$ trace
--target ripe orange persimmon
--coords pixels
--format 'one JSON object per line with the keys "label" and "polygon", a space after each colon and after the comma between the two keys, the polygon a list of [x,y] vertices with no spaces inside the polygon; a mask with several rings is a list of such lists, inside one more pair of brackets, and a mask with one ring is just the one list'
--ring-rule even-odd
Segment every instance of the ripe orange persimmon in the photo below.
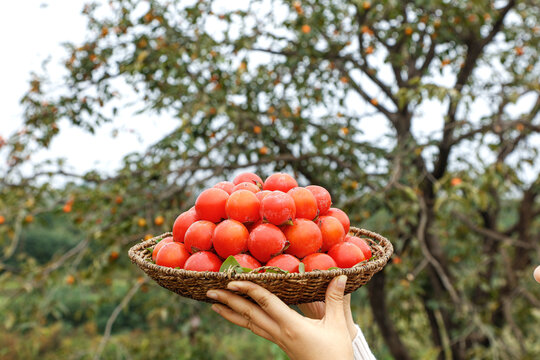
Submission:
{"label": "ripe orange persimmon", "polygon": [[261,202],[260,211],[263,222],[268,222],[278,226],[290,223],[296,218],[296,209],[294,200],[291,196],[281,191],[273,191],[273,192],[265,196]]}
{"label": "ripe orange persimmon", "polygon": [[198,251],[209,250],[211,249],[213,244],[212,241],[216,225],[212,222],[205,220],[199,220],[190,225],[185,234],[184,240],[184,244],[188,252],[192,254]]}
{"label": "ripe orange persimmon", "polygon": [[294,187],[287,192],[293,199],[295,204],[296,212],[296,217],[301,218],[312,220],[316,217],[318,212],[317,201],[315,197],[312,192],[305,188],[301,187]]}
{"label": "ripe orange persimmon", "polygon": [[152,252],[152,259],[155,263],[158,254],[161,248],[168,243],[174,242],[173,237],[166,237],[158,242],[155,246]]}
{"label": "ripe orange persimmon", "polygon": [[291,273],[299,273],[299,266],[300,262],[295,256],[288,254],[281,254],[271,259],[267,262],[266,266],[272,266],[287,271]]}
{"label": "ripe orange persimmon", "polygon": [[156,258],[156,264],[162,266],[174,268],[183,268],[186,261],[189,257],[189,254],[184,245],[184,244],[176,242],[171,242],[165,244],[159,251]]}
{"label": "ripe orange persimmon", "polygon": [[242,223],[251,222],[257,222],[260,218],[260,208],[261,204],[256,195],[252,191],[246,190],[239,190],[232,193],[229,197],[226,204],[226,213],[229,219],[237,220]]}
{"label": "ripe orange persimmon", "polygon": [[256,259],[263,263],[265,263],[273,257],[282,253],[287,242],[286,238],[282,231],[276,226],[268,223],[264,223],[252,228],[248,241],[248,250]]}
{"label": "ripe orange persimmon", "polygon": [[262,189],[263,181],[257,174],[249,172],[245,172],[238,175],[234,178],[233,182],[234,186],[244,182],[253,183],[259,187],[260,189],[261,187]]}
{"label": "ripe orange persimmon", "polygon": [[193,208],[179,215],[174,222],[172,231],[173,233],[173,238],[175,242],[179,242],[183,243],[184,241],[185,234],[187,230],[195,221],[200,220],[194,208]]}
{"label": "ripe orange persimmon", "polygon": [[197,198],[195,204],[195,210],[199,219],[203,220],[207,220],[216,223],[227,217],[226,214],[225,207],[229,194],[225,191],[221,189],[215,188],[210,188],[203,191]]}
{"label": "ripe orange persimmon", "polygon": [[361,249],[354,244],[350,242],[342,242],[335,245],[328,251],[328,255],[332,257],[336,263],[338,267],[343,268],[350,268],[366,259]]}
{"label": "ripe orange persimmon", "polygon": [[245,252],[248,250],[248,243],[249,233],[246,227],[238,221],[229,219],[223,221],[216,226],[212,240],[215,251],[219,256],[225,259],[229,256]]}
{"label": "ripe orange persimmon", "polygon": [[346,234],[340,221],[332,216],[322,216],[318,219],[317,223],[320,229],[322,236],[322,242],[321,251],[325,252],[332,248],[332,247],[338,243],[343,242],[344,238]]}
{"label": "ripe orange persimmon", "polygon": [[332,202],[330,193],[323,187],[316,185],[310,185],[305,188],[311,192],[312,192],[317,202],[318,210],[320,215],[324,215],[328,211],[331,206]]}
{"label": "ripe orange persimmon", "polygon": [[294,220],[292,225],[286,226],[283,230],[286,238],[289,243],[289,247],[284,251],[288,254],[294,255],[299,258],[302,258],[312,253],[318,252],[321,249],[323,241],[322,234],[316,223],[310,220],[298,218]]}
{"label": "ripe orange persimmon", "polygon": [[233,191],[235,185],[231,182],[227,181],[222,181],[213,186],[215,188],[221,189],[225,191],[230,195]]}
{"label": "ripe orange persimmon", "polygon": [[190,256],[186,261],[184,267],[185,270],[198,271],[203,271],[218,272],[221,266],[222,262],[217,255],[211,252],[207,251],[200,251]]}
{"label": "ripe orange persimmon", "polygon": [[315,270],[327,270],[332,267],[338,267],[335,261],[332,257],[327,254],[321,253],[315,253],[307,256],[302,260],[305,266],[305,271],[308,272]]}

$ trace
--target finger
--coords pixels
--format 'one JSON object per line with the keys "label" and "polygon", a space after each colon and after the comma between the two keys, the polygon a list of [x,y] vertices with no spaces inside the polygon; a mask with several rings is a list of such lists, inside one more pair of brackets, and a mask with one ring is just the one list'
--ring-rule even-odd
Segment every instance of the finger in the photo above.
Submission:
{"label": "finger", "polygon": [[256,301],[259,306],[263,310],[275,321],[280,325],[289,324],[292,320],[301,318],[301,315],[291,309],[276,296],[264,288],[254,283],[247,281],[233,281],[228,284],[228,289],[240,292],[249,296]]}
{"label": "finger", "polygon": [[274,343],[273,337],[269,333],[258,326],[248,319],[229,308],[223,305],[217,304],[213,304],[211,309],[227,320],[232,323],[247,329],[251,331],[255,334],[268,340]]}
{"label": "finger", "polygon": [[228,306],[232,310],[248,321],[248,323],[255,325],[270,334],[275,334],[279,332],[279,326],[265,311],[255,304],[240,296],[224,290],[212,290],[207,293],[207,296],[216,300]]}
{"label": "finger", "polygon": [[347,325],[347,326],[351,340],[356,338],[357,333],[358,331],[354,322],[353,315],[352,317],[351,300],[351,294],[347,294],[349,295],[345,295],[343,304],[344,306],[344,314]]}
{"label": "finger", "polygon": [[325,303],[326,301],[326,312],[325,319],[333,321],[345,321],[344,312],[344,292],[347,279],[347,275],[341,275],[331,281],[327,289],[326,294]]}

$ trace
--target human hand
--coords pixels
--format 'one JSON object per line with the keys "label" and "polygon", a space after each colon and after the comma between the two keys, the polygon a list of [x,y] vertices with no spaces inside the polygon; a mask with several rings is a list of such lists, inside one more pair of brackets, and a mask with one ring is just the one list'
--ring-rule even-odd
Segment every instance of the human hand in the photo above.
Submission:
{"label": "human hand", "polygon": [[[299,308],[305,316],[314,319],[322,319],[325,314],[325,302],[320,301],[320,302],[307,303],[298,305]],[[349,294],[344,296],[343,307],[344,315],[346,320],[347,326],[351,340],[355,339],[358,331],[353,319],[351,309],[350,303],[351,299],[351,294]]]}
{"label": "human hand", "polygon": [[290,308],[276,296],[267,290],[253,283],[245,281],[234,281],[228,284],[228,289],[250,296],[257,303],[255,304],[246,299],[227,290],[210,290],[206,295],[226,305],[216,304],[212,305],[212,309],[227,320],[235,324],[248,329],[257,335],[275,343],[293,360],[302,360],[353,359],[353,354],[350,337],[344,311],[344,291],[347,277],[343,275],[333,279],[330,283],[326,293],[326,303],[324,315],[319,319],[306,318]]}

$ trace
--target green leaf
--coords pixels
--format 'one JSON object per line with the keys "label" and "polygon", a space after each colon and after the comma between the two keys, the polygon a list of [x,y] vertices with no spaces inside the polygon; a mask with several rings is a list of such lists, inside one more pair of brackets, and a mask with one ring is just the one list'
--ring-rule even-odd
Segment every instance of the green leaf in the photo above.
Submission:
{"label": "green leaf", "polygon": [[230,267],[235,268],[241,268],[241,267],[237,260],[231,255],[223,262],[219,270],[219,272],[226,272]]}
{"label": "green leaf", "polygon": [[340,270],[340,268],[338,267],[331,267],[326,270]]}
{"label": "green leaf", "polygon": [[305,264],[302,262],[300,262],[299,265],[299,273],[301,274],[305,273]]}

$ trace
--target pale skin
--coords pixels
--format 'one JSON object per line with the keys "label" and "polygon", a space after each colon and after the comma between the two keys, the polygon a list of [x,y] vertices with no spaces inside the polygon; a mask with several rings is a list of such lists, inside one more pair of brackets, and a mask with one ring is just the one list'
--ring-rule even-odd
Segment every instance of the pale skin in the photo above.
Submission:
{"label": "pale skin", "polygon": [[276,344],[288,355],[291,360],[323,360],[332,359],[353,360],[353,353],[351,343],[357,333],[350,310],[350,296],[343,296],[347,277],[343,275],[332,280],[329,285],[326,294],[325,302],[305,304],[298,306],[306,316],[301,315],[289,307],[276,296],[267,290],[253,283],[245,281],[234,281],[228,284],[228,289],[247,295],[254,300],[255,304],[227,290],[210,290],[207,295],[223,304],[212,304],[212,309],[227,320],[239,326],[249,329],[254,333]]}

